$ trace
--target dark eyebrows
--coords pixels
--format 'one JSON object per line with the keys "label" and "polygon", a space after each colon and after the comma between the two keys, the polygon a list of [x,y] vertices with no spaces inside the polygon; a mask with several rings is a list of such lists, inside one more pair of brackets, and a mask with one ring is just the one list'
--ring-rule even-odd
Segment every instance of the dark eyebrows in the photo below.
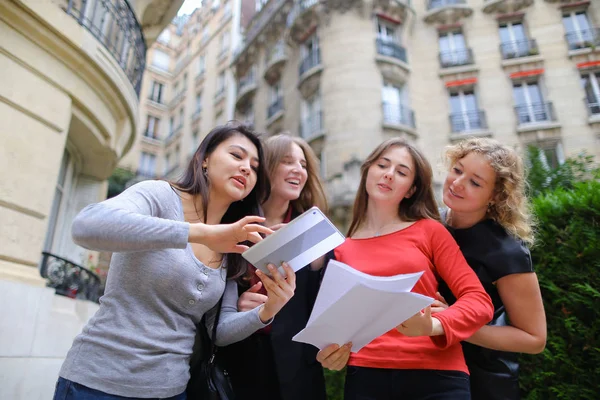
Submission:
{"label": "dark eyebrows", "polygon": [[[235,144],[233,144],[228,147],[233,148],[231,147],[236,148],[243,152],[244,154],[244,155],[248,156],[249,153],[243,146]],[[259,163],[259,159],[256,157],[252,157],[252,161]]]}

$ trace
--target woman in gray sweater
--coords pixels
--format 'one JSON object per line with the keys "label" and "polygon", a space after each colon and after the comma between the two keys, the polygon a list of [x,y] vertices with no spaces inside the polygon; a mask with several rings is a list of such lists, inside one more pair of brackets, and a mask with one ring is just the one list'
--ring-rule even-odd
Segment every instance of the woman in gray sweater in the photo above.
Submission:
{"label": "woman in gray sweater", "polygon": [[86,207],[76,218],[72,227],[74,241],[85,248],[113,252],[104,296],[100,300],[100,308],[75,339],[62,367],[54,396],[54,400],[146,398],[183,400],[189,376],[189,360],[194,342],[196,326],[206,312],[206,326],[210,333],[216,312],[215,306],[223,294],[223,301],[217,331],[217,345],[225,345],[241,340],[268,324],[293,295],[295,287],[295,273],[285,264],[286,280],[274,269],[272,279],[257,272],[269,294],[264,306],[245,312],[237,312],[237,285],[233,279],[245,273],[246,264],[239,254],[248,247],[241,243],[261,241],[260,233],[269,234],[271,230],[261,225],[260,205],[269,194],[269,183],[264,168],[263,150],[257,137],[243,125],[227,125],[214,128],[199,146],[181,180],[173,184],[163,181],[145,181],[132,186],[117,197]]}

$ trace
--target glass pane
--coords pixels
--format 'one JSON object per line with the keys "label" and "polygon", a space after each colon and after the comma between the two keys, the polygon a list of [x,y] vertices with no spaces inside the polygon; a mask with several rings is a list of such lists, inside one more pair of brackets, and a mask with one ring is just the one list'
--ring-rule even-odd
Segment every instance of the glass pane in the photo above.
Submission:
{"label": "glass pane", "polygon": [[463,97],[464,101],[464,110],[468,112],[475,111],[477,111],[477,103],[475,94],[472,92],[465,92]]}
{"label": "glass pane", "polygon": [[585,12],[580,12],[578,13],[577,13],[575,17],[576,17],[578,29],[581,31],[585,31],[590,30],[591,27],[586,14]]}
{"label": "glass pane", "polygon": [[509,28],[506,26],[500,26],[499,31],[500,39],[501,43],[510,43],[512,40],[510,35]]}
{"label": "glass pane", "polygon": [[525,32],[524,27],[522,23],[515,23],[513,24],[512,25],[512,32],[515,41],[523,41],[527,39]]}
{"label": "glass pane", "polygon": [[570,14],[565,14],[567,15],[563,15],[563,24],[567,33],[575,31],[575,27],[573,21]]}
{"label": "glass pane", "polygon": [[454,49],[459,51],[462,50],[466,49],[466,43],[464,37],[462,33],[453,33],[451,37],[452,37],[452,42]]}
{"label": "glass pane", "polygon": [[450,108],[452,113],[458,113],[462,112],[462,107],[461,100],[458,93],[455,93],[450,95]]}
{"label": "glass pane", "polygon": [[537,83],[527,84],[527,88],[531,104],[538,104],[543,103],[542,95],[539,87]]}
{"label": "glass pane", "polygon": [[526,104],[526,99],[523,87],[522,85],[515,85],[513,88],[513,93],[516,106],[520,106]]}

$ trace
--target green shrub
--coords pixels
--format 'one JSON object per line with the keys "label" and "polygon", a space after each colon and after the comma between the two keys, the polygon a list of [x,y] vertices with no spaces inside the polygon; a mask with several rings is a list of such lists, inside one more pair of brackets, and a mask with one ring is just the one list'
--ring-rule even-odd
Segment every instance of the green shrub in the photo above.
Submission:
{"label": "green shrub", "polygon": [[135,177],[135,173],[127,169],[121,168],[116,168],[111,175],[108,180],[108,185],[107,198],[113,197],[119,194],[126,189],[125,188],[128,181]]}
{"label": "green shrub", "polygon": [[548,399],[598,399],[600,394],[600,202],[600,182],[594,180],[579,182],[575,179],[568,182],[571,189],[559,188],[533,199],[533,209],[538,221],[537,245],[532,249],[533,262],[539,278],[547,318],[548,330],[547,346],[543,354],[532,356],[522,355],[521,387],[527,400]]}

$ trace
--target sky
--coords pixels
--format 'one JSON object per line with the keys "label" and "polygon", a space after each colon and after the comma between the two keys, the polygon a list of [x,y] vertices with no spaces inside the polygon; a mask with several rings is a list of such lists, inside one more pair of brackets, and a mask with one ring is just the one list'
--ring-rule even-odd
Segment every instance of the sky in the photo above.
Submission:
{"label": "sky", "polygon": [[201,0],[185,0],[183,4],[179,10],[177,15],[191,14],[195,8],[199,8],[201,5]]}

